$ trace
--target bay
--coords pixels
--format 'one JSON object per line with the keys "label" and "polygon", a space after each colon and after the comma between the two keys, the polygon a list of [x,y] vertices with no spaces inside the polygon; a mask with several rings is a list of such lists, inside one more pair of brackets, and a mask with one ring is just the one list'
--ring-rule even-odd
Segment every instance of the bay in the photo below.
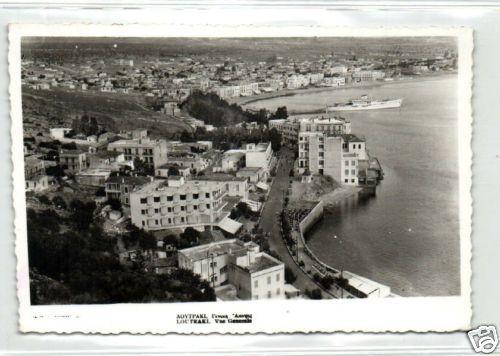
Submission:
{"label": "bay", "polygon": [[375,99],[392,98],[404,98],[401,109],[345,112],[341,115],[350,120],[353,133],[365,137],[370,154],[379,158],[385,173],[385,178],[378,187],[376,197],[354,196],[340,203],[327,213],[309,234],[308,245],[324,262],[336,268],[348,270],[390,286],[394,293],[404,296],[444,296],[460,294],[460,260],[458,196],[457,77],[453,75],[444,75],[438,77],[389,83],[367,88],[349,88],[310,93],[306,91],[297,95],[263,100],[250,103],[247,107],[275,110],[279,106],[287,106],[288,110],[303,111],[319,109],[335,102],[341,102],[367,94]]}

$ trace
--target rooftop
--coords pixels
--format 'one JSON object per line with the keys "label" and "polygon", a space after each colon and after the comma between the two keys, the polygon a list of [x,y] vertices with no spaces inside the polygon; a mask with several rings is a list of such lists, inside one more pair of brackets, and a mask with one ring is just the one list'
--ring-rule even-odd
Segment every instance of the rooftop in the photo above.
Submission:
{"label": "rooftop", "polygon": [[283,263],[270,256],[264,253],[263,252],[260,256],[256,257],[254,262],[249,265],[249,266],[245,268],[251,273],[259,272],[274,267],[278,266]]}
{"label": "rooftop", "polygon": [[237,177],[233,175],[224,173],[209,173],[202,176],[200,176],[196,178],[197,180],[210,181],[216,181],[220,182],[231,181],[245,181],[246,179],[242,177]]}
{"label": "rooftop", "polygon": [[[176,191],[182,188],[182,192],[198,192],[202,188],[215,189],[220,188],[222,184],[217,182],[209,181],[205,181],[195,180],[185,181],[182,185],[178,186],[169,186],[168,179],[158,179],[149,183],[134,189],[134,193],[143,193],[141,194],[151,193],[157,191],[161,192],[166,191]],[[181,178],[168,178],[171,180],[176,180]]]}
{"label": "rooftop", "polygon": [[342,136],[345,141],[350,142],[365,142],[365,139],[360,138],[357,136],[353,134],[343,134]]}
{"label": "rooftop", "polygon": [[126,184],[129,185],[142,185],[147,183],[151,181],[151,177],[137,176],[110,176],[106,181],[106,183]]}
{"label": "rooftop", "polygon": [[197,246],[178,251],[183,254],[188,258],[194,261],[204,259],[212,254],[217,256],[230,253],[237,253],[237,251],[242,250],[247,251],[244,243],[239,240],[235,239],[225,240]]}

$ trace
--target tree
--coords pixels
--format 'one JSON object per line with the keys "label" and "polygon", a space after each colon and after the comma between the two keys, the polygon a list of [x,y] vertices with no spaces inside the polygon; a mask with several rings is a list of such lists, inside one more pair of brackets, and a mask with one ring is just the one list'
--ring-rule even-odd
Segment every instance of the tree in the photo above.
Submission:
{"label": "tree", "polygon": [[322,294],[320,289],[318,288],[312,290],[306,289],[305,293],[309,298],[314,300],[318,300],[322,299]]}
{"label": "tree", "polygon": [[80,230],[87,230],[93,222],[93,214],[96,207],[95,202],[90,202],[86,203],[81,201],[78,199],[73,199],[70,203],[70,209],[72,213],[72,221],[76,228]]}
{"label": "tree", "polygon": [[180,234],[180,242],[179,244],[181,248],[185,248],[194,246],[198,244],[200,239],[201,235],[199,231],[191,227],[187,227],[184,231],[184,232]]}
{"label": "tree", "polygon": [[281,149],[281,145],[282,137],[281,133],[279,133],[277,129],[273,127],[269,131],[269,139],[271,143],[272,150],[276,152],[280,150]]}
{"label": "tree", "polygon": [[287,107],[285,106],[281,106],[283,107],[278,107],[276,111],[273,116],[274,119],[286,119],[288,118]]}
{"label": "tree", "polygon": [[153,234],[147,232],[143,232],[139,238],[139,246],[144,250],[154,250],[157,246],[157,241]]}
{"label": "tree", "polygon": [[179,241],[176,235],[170,234],[166,236],[165,236],[163,240],[165,246],[171,245],[177,248],[179,244]]}
{"label": "tree", "polygon": [[326,290],[330,289],[334,282],[334,278],[332,276],[328,275],[327,275],[322,278],[321,277],[320,283]]}
{"label": "tree", "polygon": [[180,138],[179,138],[181,142],[193,142],[194,140],[193,134],[189,132],[186,130],[185,130],[180,134]]}
{"label": "tree", "polygon": [[63,143],[61,146],[62,149],[69,150],[76,150],[77,148],[77,147],[76,143],[72,142],[68,142],[70,143]]}
{"label": "tree", "polygon": [[67,205],[65,201],[61,196],[57,195],[52,198],[52,204],[57,208],[62,209],[66,209],[67,207]]}
{"label": "tree", "polygon": [[50,203],[51,203],[49,199],[46,195],[42,195],[38,197],[38,198],[40,202],[41,203],[45,205],[50,205]]}
{"label": "tree", "polygon": [[58,177],[62,177],[65,175],[64,170],[64,168],[58,165],[54,166],[50,166],[45,169],[45,173],[49,176]]}
{"label": "tree", "polygon": [[137,175],[144,176],[153,176],[154,174],[154,168],[150,165],[147,164],[137,157],[135,157],[133,161],[134,169],[134,170]]}
{"label": "tree", "polygon": [[293,272],[291,268],[287,266],[285,266],[285,282],[288,284],[292,284],[296,281],[297,277]]}
{"label": "tree", "polygon": [[103,187],[99,187],[96,192],[95,195],[99,197],[107,196],[106,195],[105,188]]}
{"label": "tree", "polygon": [[112,210],[116,210],[120,211],[122,210],[122,206],[121,202],[117,199],[115,199],[111,198],[107,200],[106,204],[110,205],[112,209]]}

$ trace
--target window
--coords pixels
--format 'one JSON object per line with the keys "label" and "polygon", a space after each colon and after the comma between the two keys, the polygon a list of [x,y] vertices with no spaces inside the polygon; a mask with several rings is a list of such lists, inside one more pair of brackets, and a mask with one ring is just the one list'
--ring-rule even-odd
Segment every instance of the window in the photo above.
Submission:
{"label": "window", "polygon": [[184,223],[185,222],[185,218],[183,217],[181,217],[181,223]]}
{"label": "window", "polygon": [[210,198],[210,193],[207,193],[205,194],[206,198]]}
{"label": "window", "polygon": [[347,168],[345,171],[345,175],[349,175],[349,171]]}
{"label": "window", "polygon": [[349,165],[349,161],[347,159],[345,162],[346,167],[347,166]]}
{"label": "window", "polygon": [[168,207],[167,210],[169,213],[172,212],[172,207]]}
{"label": "window", "polygon": [[348,179],[345,179],[345,183],[348,183]]}
{"label": "window", "polygon": [[187,195],[184,194],[180,195],[180,200],[186,200],[186,196]]}
{"label": "window", "polygon": [[146,209],[142,209],[141,212],[142,215],[146,215],[147,214],[147,210]]}
{"label": "window", "polygon": [[154,209],[155,214],[158,214],[159,213],[159,209],[157,208]]}
{"label": "window", "polygon": [[267,283],[268,285],[271,284],[271,276],[268,276],[267,279]]}
{"label": "window", "polygon": [[147,198],[141,198],[140,201],[141,204],[146,204],[147,202]]}
{"label": "window", "polygon": [[276,291],[276,295],[278,295],[279,297],[280,293],[280,289],[278,288]]}
{"label": "window", "polygon": [[198,205],[193,205],[193,209],[196,210],[198,210]]}
{"label": "window", "polygon": [[354,183],[355,183],[355,179],[351,179],[351,182]]}
{"label": "window", "polygon": [[354,161],[351,161],[351,165],[354,166],[356,165],[356,161],[352,160]]}
{"label": "window", "polygon": [[160,197],[159,196],[155,196],[154,199],[155,204],[156,202],[160,202]]}
{"label": "window", "polygon": [[125,204],[129,204],[129,199],[127,198],[125,198]]}
{"label": "window", "polygon": [[272,298],[271,297],[271,291],[268,291],[267,296],[268,299]]}
{"label": "window", "polygon": [[361,144],[358,144],[358,149],[361,149]]}
{"label": "window", "polygon": [[354,144],[353,143],[352,148],[355,149],[356,145]]}
{"label": "window", "polygon": [[158,225],[159,224],[158,220],[155,220],[155,225]]}
{"label": "window", "polygon": [[197,193],[195,194],[193,194],[193,199],[198,199],[199,198],[199,194]]}
{"label": "window", "polygon": [[260,299],[259,298],[258,295],[254,295],[253,299],[256,300]]}
{"label": "window", "polygon": [[258,288],[258,280],[255,280],[254,283],[254,288]]}
{"label": "window", "polygon": [[172,223],[172,219],[170,218],[168,218],[168,223],[171,224]]}
{"label": "window", "polygon": [[324,157],[324,152],[319,152],[319,157]]}
{"label": "window", "polygon": [[181,206],[181,211],[185,211],[185,206]]}
{"label": "window", "polygon": [[171,202],[172,200],[173,202],[173,196],[167,196],[167,201]]}
{"label": "window", "polygon": [[142,226],[145,226],[146,225],[144,220],[143,222],[142,220]]}
{"label": "window", "polygon": [[209,209],[210,209],[210,204],[206,204],[206,208]]}
{"label": "window", "polygon": [[124,187],[124,192],[127,193],[128,193],[128,187]]}
{"label": "window", "polygon": [[210,262],[210,267],[213,268],[213,267],[217,267],[217,263],[215,260],[214,262]]}
{"label": "window", "polygon": [[280,274],[278,274],[280,273],[276,274],[276,281],[279,282],[280,280]]}
{"label": "window", "polygon": [[354,169],[351,170],[351,175],[355,175],[356,174],[356,170]]}

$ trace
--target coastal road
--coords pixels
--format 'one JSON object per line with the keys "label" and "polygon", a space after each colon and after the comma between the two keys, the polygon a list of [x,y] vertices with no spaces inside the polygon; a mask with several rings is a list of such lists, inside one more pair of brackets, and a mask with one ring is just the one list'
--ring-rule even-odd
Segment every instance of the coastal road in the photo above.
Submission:
{"label": "coastal road", "polygon": [[[303,292],[307,289],[312,290],[318,288],[317,284],[296,264],[289,253],[284,241],[281,236],[279,222],[277,214],[281,212],[283,205],[284,192],[288,189],[289,183],[289,172],[293,167],[294,157],[294,153],[287,148],[282,148],[281,153],[275,177],[268,198],[261,215],[260,226],[265,233],[270,232],[269,241],[270,249],[278,254],[281,261],[292,270],[298,279],[292,284]],[[330,298],[332,297],[322,291],[323,298]]]}

